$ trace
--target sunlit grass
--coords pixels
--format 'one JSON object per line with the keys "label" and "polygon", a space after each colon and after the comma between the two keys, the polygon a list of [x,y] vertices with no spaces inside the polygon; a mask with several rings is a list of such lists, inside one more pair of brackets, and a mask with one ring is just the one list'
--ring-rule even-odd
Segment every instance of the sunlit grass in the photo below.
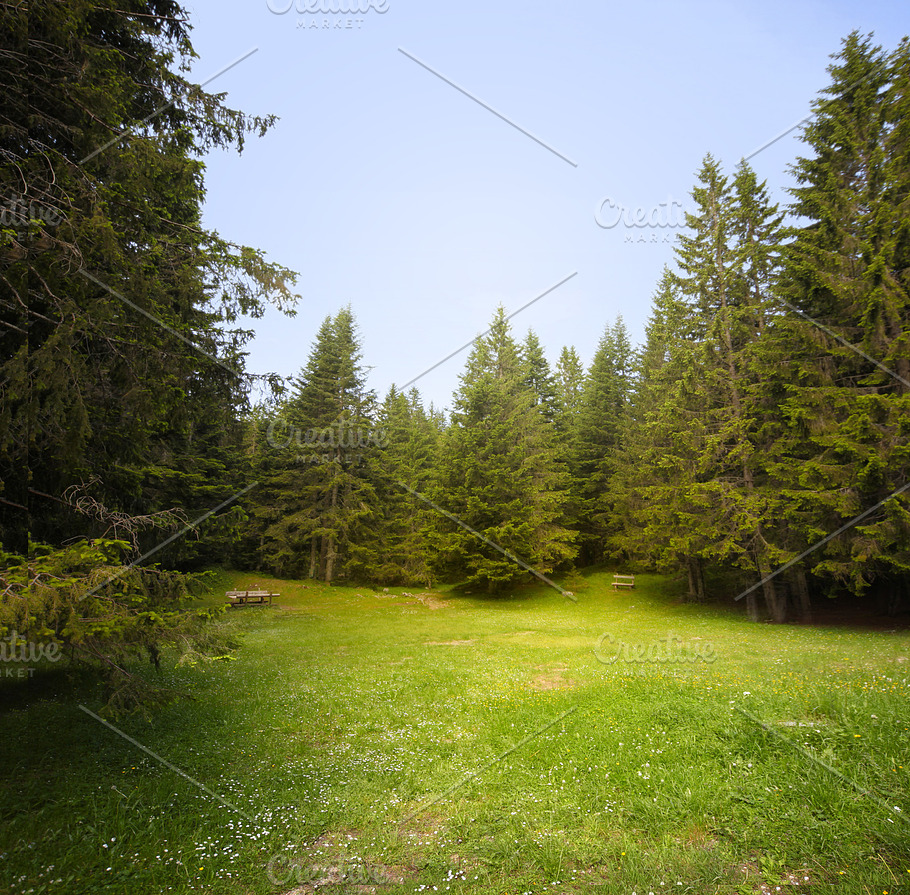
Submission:
{"label": "sunlit grass", "polygon": [[[546,587],[527,587],[501,601],[457,592],[330,588],[243,574],[223,575],[221,589],[261,584],[283,594],[274,607],[248,607],[230,612],[244,643],[233,659],[195,668],[166,667],[162,679],[193,694],[148,722],[137,718],[115,722],[120,729],[209,789],[216,799],[79,710],[100,706],[87,684],[51,676],[31,682],[35,697],[3,712],[0,883],[11,893],[71,891],[280,893],[321,882],[330,891],[525,893],[529,892],[678,893],[741,892],[910,892],[910,826],[894,808],[908,811],[910,634],[754,625],[727,611],[681,603],[672,581],[638,575],[636,591],[614,593],[605,571],[575,582],[577,604]],[[711,643],[713,661],[626,661],[630,655],[657,656],[668,637],[689,660]],[[738,705],[874,796],[863,793],[734,710]]]}

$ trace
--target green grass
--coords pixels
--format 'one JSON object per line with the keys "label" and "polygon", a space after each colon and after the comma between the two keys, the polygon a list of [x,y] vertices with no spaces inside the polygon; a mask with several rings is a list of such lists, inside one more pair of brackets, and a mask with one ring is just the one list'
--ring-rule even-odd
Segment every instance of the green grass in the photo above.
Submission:
{"label": "green grass", "polygon": [[[193,695],[148,720],[123,718],[115,726],[217,795],[213,797],[81,710],[101,705],[90,684],[55,670],[1,691],[10,704],[1,714],[0,889],[13,893],[124,892],[284,893],[291,890],[340,892],[565,893],[760,893],[910,893],[910,825],[892,806],[909,813],[910,633],[754,625],[727,611],[681,603],[672,581],[638,575],[636,591],[613,593],[608,572],[572,582],[577,604],[544,587],[528,587],[503,600],[441,590],[426,605],[399,587],[386,594],[365,589],[321,587],[242,574],[223,575],[220,588],[265,585],[283,594],[274,607],[248,607],[228,613],[244,644],[232,659],[194,668],[167,666],[159,677]],[[672,632],[683,656],[713,644],[715,661],[625,661]],[[787,743],[735,710],[737,705],[778,732]]]}

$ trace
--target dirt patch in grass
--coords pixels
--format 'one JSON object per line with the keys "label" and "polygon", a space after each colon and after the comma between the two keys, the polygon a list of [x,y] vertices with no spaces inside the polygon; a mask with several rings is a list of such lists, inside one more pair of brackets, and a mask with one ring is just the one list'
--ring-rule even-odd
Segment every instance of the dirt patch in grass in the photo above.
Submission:
{"label": "dirt patch in grass", "polygon": [[431,610],[435,610],[448,608],[448,604],[446,602],[431,594],[420,594],[415,595],[415,599]]}
{"label": "dirt patch in grass", "polygon": [[288,853],[276,870],[280,867],[280,876],[286,884],[297,883],[296,887],[287,891],[284,895],[312,895],[327,886],[344,886],[343,891],[374,893],[388,886],[401,884],[417,873],[416,868],[399,865],[390,865],[371,861],[357,853],[358,838],[355,831],[326,832],[312,843],[299,849],[296,854]]}
{"label": "dirt patch in grass", "polygon": [[372,595],[378,599],[404,599],[411,605],[418,603],[432,610],[449,608],[449,604],[437,595],[427,592],[416,593],[404,592],[400,594],[388,593],[380,593]]}
{"label": "dirt patch in grass", "polygon": [[537,669],[545,672],[538,675],[532,679],[529,685],[531,689],[542,691],[565,689],[571,689],[577,686],[577,682],[565,677],[564,674],[568,667],[564,665],[552,665],[550,666],[537,666]]}
{"label": "dirt patch in grass", "polygon": [[784,887],[792,891],[805,887],[807,889],[817,884],[818,880],[811,877],[809,869],[787,870],[783,868],[771,870],[764,870],[754,862],[750,861],[741,865],[739,869],[745,878],[745,883],[752,892],[764,895],[774,895]]}
{"label": "dirt patch in grass", "polygon": [[687,845],[694,846],[705,849],[713,849],[719,845],[718,840],[714,838],[710,832],[705,826],[698,822],[693,822],[686,825],[682,832],[682,836],[676,838],[676,841]]}
{"label": "dirt patch in grass", "polygon": [[419,813],[405,815],[398,827],[398,834],[401,839],[417,846],[425,844],[439,835],[440,830],[445,828],[448,819],[443,815],[430,810],[420,811],[422,802],[414,802],[412,810]]}
{"label": "dirt patch in grass", "polygon": [[[449,608],[449,604],[438,596],[428,592],[415,593],[403,592],[400,594],[383,592],[372,595],[378,599],[403,599],[412,605],[415,603],[419,603],[432,610]],[[358,593],[358,597],[363,596]]]}

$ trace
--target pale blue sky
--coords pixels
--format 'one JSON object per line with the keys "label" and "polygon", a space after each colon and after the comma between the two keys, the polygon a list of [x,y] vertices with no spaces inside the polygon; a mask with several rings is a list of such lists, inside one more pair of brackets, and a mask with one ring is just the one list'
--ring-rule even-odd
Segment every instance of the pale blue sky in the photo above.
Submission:
{"label": "pale blue sky", "polygon": [[[571,274],[578,274],[516,317],[512,324],[519,338],[533,326],[554,362],[563,344],[574,344],[587,364],[605,324],[622,314],[635,341],[641,340],[655,282],[671,253],[672,228],[600,228],[594,215],[606,198],[604,224],[616,220],[616,205],[649,210],[665,202],[686,203],[702,158],[710,150],[730,172],[738,161],[804,117],[816,92],[826,84],[828,57],[853,28],[875,32],[877,42],[891,50],[910,28],[903,4],[895,2],[648,2],[637,6],[586,2],[425,2],[385,0],[387,11],[348,15],[270,11],[267,0],[190,0],[198,80],[204,80],[255,46],[258,51],[207,86],[247,113],[277,114],[281,120],[266,137],[249,141],[242,156],[218,152],[208,157],[206,224],[228,239],[263,249],[270,258],[300,272],[301,304],[293,321],[273,311],[257,322],[249,369],[294,374],[304,364],[320,320],[350,302],[360,326],[371,385],[382,397],[391,383],[404,384],[485,329],[498,303],[513,311]],[[751,163],[780,200],[789,181],[786,169],[802,146],[791,134],[755,156]],[[467,353],[449,361],[416,383],[426,401],[448,407]],[[415,57],[551,147],[535,142],[405,55]],[[362,0],[298,0],[302,8],[357,7]]]}

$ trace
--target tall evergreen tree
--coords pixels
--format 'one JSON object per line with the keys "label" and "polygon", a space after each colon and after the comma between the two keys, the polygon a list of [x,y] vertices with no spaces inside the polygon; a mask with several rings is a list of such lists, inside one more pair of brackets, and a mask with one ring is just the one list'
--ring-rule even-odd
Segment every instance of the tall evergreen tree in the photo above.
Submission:
{"label": "tall evergreen tree", "polygon": [[[544,574],[573,558],[572,533],[563,526],[562,514],[566,497],[557,464],[553,429],[536,403],[537,395],[528,387],[519,349],[511,335],[503,307],[495,313],[489,333],[476,341],[461,378],[440,471],[439,504],[475,531]],[[444,522],[439,561],[441,570],[494,592],[527,576],[523,568],[461,527]]]}
{"label": "tall evergreen tree", "polygon": [[632,356],[631,344],[622,318],[618,317],[613,325],[606,327],[585,379],[572,440],[570,465],[577,505],[577,525],[580,531],[582,561],[588,563],[602,562],[605,557],[606,542],[613,525],[613,501],[611,486],[631,382]]}
{"label": "tall evergreen tree", "polygon": [[648,565],[668,572],[681,567],[688,573],[690,599],[700,601],[706,598],[704,579],[705,540],[699,522],[705,511],[704,496],[697,491],[703,434],[701,382],[698,367],[698,342],[694,334],[704,327],[693,308],[683,299],[673,274],[665,269],[654,296],[652,313],[646,328],[646,341],[636,360],[635,388],[630,401],[626,436],[618,447],[612,485],[619,530],[610,538],[617,551],[644,561]]}
{"label": "tall evergreen tree", "polygon": [[[771,289],[781,233],[781,216],[768,198],[766,189],[747,165],[741,165],[731,186],[712,156],[706,156],[693,195],[695,211],[687,216],[688,232],[679,237],[676,251],[677,271],[665,272],[655,300],[655,313],[648,327],[646,345],[640,357],[629,450],[623,454],[623,473],[616,479],[631,522],[618,541],[630,545],[629,528],[641,527],[638,549],[657,550],[661,565],[671,565],[675,559],[687,569],[692,599],[705,599],[704,574],[706,564],[714,563],[746,569],[764,580],[764,596],[771,615],[780,622],[787,607],[769,573],[782,552],[772,536],[775,490],[762,458],[774,433],[774,407],[769,404],[756,359],[757,345],[768,326]],[[749,598],[751,615],[758,616],[754,593]]]}
{"label": "tall evergreen tree", "polygon": [[564,478],[568,483],[568,497],[565,507],[566,524],[577,532],[581,501],[574,477],[574,451],[578,438],[579,418],[583,401],[585,378],[584,366],[574,347],[563,347],[554,374],[555,400],[556,411],[554,421],[554,428],[557,441],[557,452],[556,459]]}
{"label": "tall evergreen tree", "polygon": [[524,371],[524,382],[534,396],[534,403],[548,422],[553,422],[558,414],[558,404],[556,396],[556,384],[550,366],[538,337],[530,328],[521,347],[521,360]]}
{"label": "tall evergreen tree", "polygon": [[323,321],[307,363],[293,381],[291,394],[270,426],[270,449],[279,452],[276,470],[265,483],[262,493],[267,499],[258,512],[274,519],[264,533],[262,561],[279,574],[301,574],[330,583],[340,576],[359,573],[363,565],[356,555],[358,546],[366,542],[369,522],[375,514],[377,499],[368,471],[367,455],[377,447],[373,416],[375,396],[367,389],[361,363],[360,344],[350,307]]}
{"label": "tall evergreen tree", "polygon": [[804,128],[803,139],[812,152],[792,166],[797,180],[791,212],[808,222],[794,230],[784,255],[785,263],[779,293],[790,313],[780,327],[780,381],[787,394],[781,409],[790,423],[777,446],[778,473],[788,492],[790,526],[799,536],[792,549],[807,548],[881,502],[881,507],[807,558],[808,569],[832,588],[863,594],[875,589],[895,607],[898,596],[907,596],[910,577],[910,499],[906,492],[891,497],[908,483],[910,383],[910,247],[907,218],[910,189],[906,121],[909,61],[907,40],[890,56],[855,31],[846,39],[829,69],[832,81],[815,104],[815,118]]}
{"label": "tall evergreen tree", "polygon": [[[68,486],[93,481],[92,497],[111,510],[140,515],[176,506],[194,518],[240,489],[233,415],[245,405],[248,380],[243,374],[242,347],[252,334],[235,327],[240,314],[260,315],[269,300],[286,309],[292,302],[293,273],[268,262],[254,249],[236,246],[203,229],[204,166],[198,157],[214,146],[242,148],[246,134],[266,132],[274,119],[245,116],[186,80],[180,72],[194,55],[183,9],[174,0],[138,0],[128,3],[38,0],[27,5],[5,4],[0,50],[0,187],[4,201],[27,210],[0,225],[0,280],[5,298],[0,306],[0,536],[7,548],[24,552],[27,537],[55,541],[102,532],[60,501]],[[194,549],[190,540],[180,540],[184,554]],[[148,531],[139,548],[153,546]]]}
{"label": "tall evergreen tree", "polygon": [[568,346],[563,348],[556,366],[555,377],[555,387],[557,414],[556,419],[557,428],[561,433],[573,429],[573,421],[576,417],[581,406],[584,386],[584,367],[574,347]]}
{"label": "tall evergreen tree", "polygon": [[[674,279],[692,306],[699,332],[698,369],[701,412],[699,430],[692,447],[701,455],[695,486],[700,493],[696,501],[707,509],[699,517],[706,559],[753,569],[763,583],[763,594],[770,613],[778,622],[785,618],[786,605],[770,572],[775,551],[764,530],[767,495],[762,493],[758,479],[765,479],[756,445],[760,417],[754,404],[761,391],[754,372],[753,354],[756,342],[765,327],[774,254],[780,235],[780,216],[770,203],[765,188],[746,164],[741,165],[732,186],[709,154],[704,161],[693,195],[696,211],[686,216],[689,232],[679,236],[676,255],[679,272]],[[758,617],[754,592],[749,592],[750,615]]]}
{"label": "tall evergreen tree", "polygon": [[429,505],[414,497],[411,491],[426,496],[434,492],[437,458],[443,434],[438,415],[424,410],[417,389],[403,394],[393,386],[380,409],[377,450],[370,452],[371,478],[377,490],[378,508],[367,541],[357,546],[363,577],[387,584],[430,586],[434,579],[432,568],[438,525],[437,514]]}
{"label": "tall evergreen tree", "polygon": [[294,304],[292,272],[266,261],[257,250],[232,244],[202,227],[205,152],[216,146],[242,148],[246,135],[266,132],[275,119],[246,116],[183,77],[194,56],[186,12],[175,0],[74,0],[0,4],[0,191],[5,208],[0,228],[0,557],[4,580],[0,624],[30,638],[55,638],[72,655],[105,670],[112,684],[114,707],[136,707],[144,683],[124,664],[142,651],[157,664],[162,648],[203,644],[201,617],[184,603],[192,577],[137,564],[156,545],[155,561],[171,566],[219,562],[228,554],[241,513],[236,505],[200,520],[248,486],[236,417],[245,409],[250,381],[243,368],[243,347],[252,334],[236,325],[240,315],[260,316],[268,302],[287,310]]}

